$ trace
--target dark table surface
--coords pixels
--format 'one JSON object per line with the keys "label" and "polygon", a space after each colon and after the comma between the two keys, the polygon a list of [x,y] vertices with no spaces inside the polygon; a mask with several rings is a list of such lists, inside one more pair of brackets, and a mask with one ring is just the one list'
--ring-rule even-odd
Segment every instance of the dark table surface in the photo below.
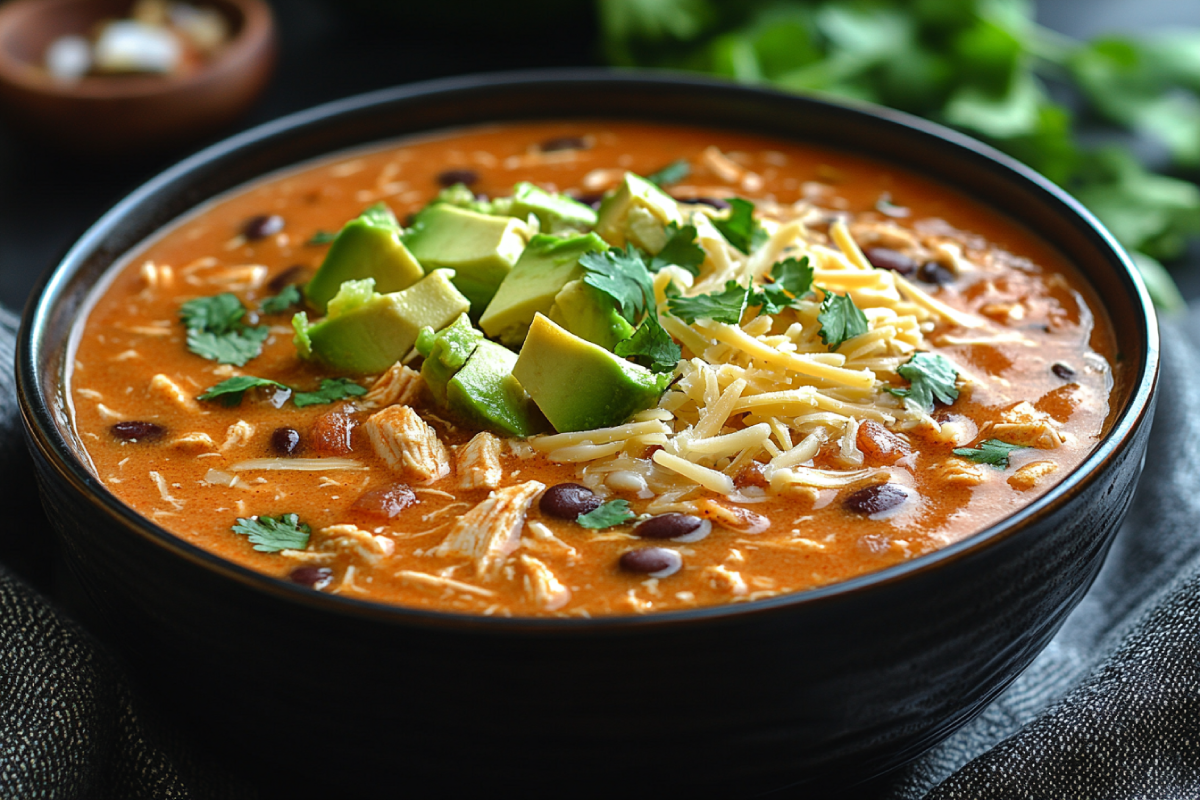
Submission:
{"label": "dark table surface", "polygon": [[[594,45],[596,25],[585,0],[559,0],[558,10],[571,9],[564,24],[551,35],[512,31],[507,34],[412,19],[405,2],[383,0],[272,0],[280,37],[280,58],[271,85],[250,112],[223,135],[323,102],[370,90],[440,76],[519,68],[600,65]],[[19,310],[40,274],[50,267],[80,233],[120,197],[188,151],[117,162],[77,162],[57,152],[20,139],[0,125],[0,303]],[[1151,30],[1183,25],[1200,27],[1200,3],[1171,0],[1041,0],[1037,6],[1040,22],[1070,35],[1084,37],[1107,31]],[[1175,271],[1186,296],[1200,298],[1200,247],[1193,246],[1185,267]],[[515,19],[530,9],[529,0],[509,0]],[[388,5],[405,13],[382,13],[373,7]]]}

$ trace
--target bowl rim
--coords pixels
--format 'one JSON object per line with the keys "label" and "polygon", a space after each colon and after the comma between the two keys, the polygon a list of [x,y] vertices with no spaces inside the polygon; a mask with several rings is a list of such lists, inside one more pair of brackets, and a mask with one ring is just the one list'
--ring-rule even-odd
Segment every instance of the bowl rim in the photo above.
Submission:
{"label": "bowl rim", "polygon": [[[1147,290],[1130,258],[1098,220],[1068,193],[1032,169],[985,144],[933,122],[873,104],[788,93],[674,72],[579,68],[488,73],[436,79],[387,88],[329,102],[261,124],[202,149],[146,181],[102,215],[40,279],[26,305],[18,337],[16,366],[18,399],[28,442],[82,497],[129,532],[243,588],[319,612],[407,627],[429,627],[532,635],[611,632],[719,622],[818,606],[905,582],[999,546],[1028,525],[1074,499],[1096,480],[1097,474],[1129,445],[1151,408],[1159,373],[1160,345],[1155,311]],[[1130,375],[1129,399],[1095,449],[1057,485],[1011,515],[948,546],[889,567],[824,586],[757,600],[647,614],[582,617],[497,617],[405,607],[318,592],[252,570],[208,552],[154,524],[112,495],[73,453],[59,433],[49,404],[39,391],[45,377],[38,363],[54,304],[66,295],[69,281],[109,233],[142,204],[210,161],[247,156],[258,146],[354,114],[431,96],[476,91],[507,91],[575,85],[672,90],[685,87],[735,93],[767,104],[793,102],[865,115],[945,143],[964,157],[980,156],[998,166],[1012,180],[1059,208],[1123,269],[1133,289],[1146,347],[1142,372]],[[429,131],[489,122],[481,120]],[[341,149],[371,145],[364,142]]]}
{"label": "bowl rim", "polygon": [[[35,63],[11,55],[0,46],[0,82],[37,95],[84,102],[141,99],[169,95],[188,88],[234,77],[241,72],[246,61],[255,53],[270,45],[274,35],[273,15],[265,0],[221,0],[218,4],[236,9],[242,18],[242,24],[235,37],[223,46],[213,58],[199,69],[184,75],[153,75],[87,76],[75,82],[56,81]],[[0,31],[22,22],[25,17],[38,12],[37,6],[46,4],[46,0],[13,0],[0,5]],[[85,0],[49,0],[59,4],[87,2]]]}

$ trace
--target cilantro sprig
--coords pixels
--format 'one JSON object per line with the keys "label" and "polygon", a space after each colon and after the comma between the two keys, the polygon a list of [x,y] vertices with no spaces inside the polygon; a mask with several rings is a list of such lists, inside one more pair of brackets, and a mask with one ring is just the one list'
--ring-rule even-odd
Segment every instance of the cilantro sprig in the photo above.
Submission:
{"label": "cilantro sprig", "polygon": [[623,499],[614,499],[604,503],[592,511],[581,514],[576,519],[577,523],[586,528],[600,530],[623,524],[635,518],[634,514],[630,511],[629,502]]}
{"label": "cilantro sprig", "polygon": [[367,390],[348,378],[323,379],[318,390],[311,392],[298,392],[288,385],[269,379],[245,375],[227,379],[209,388],[196,399],[204,401],[218,400],[227,407],[239,406],[247,391],[257,388],[272,388],[289,393],[294,404],[298,408],[314,405],[331,403],[345,398],[365,395]]}
{"label": "cilantro sprig", "polygon": [[819,332],[821,338],[831,351],[837,350],[845,341],[868,332],[869,328],[868,320],[862,310],[857,307],[848,293],[841,295],[829,291],[821,305],[817,320],[821,325]]}
{"label": "cilantro sprig", "polygon": [[291,283],[276,295],[264,299],[260,305],[260,311],[264,314],[272,314],[283,313],[292,307],[300,304],[302,297],[299,288]]}
{"label": "cilantro sprig", "polygon": [[284,550],[302,550],[306,548],[312,531],[308,525],[300,522],[297,514],[289,513],[277,517],[265,516],[257,516],[237,519],[237,524],[232,527],[233,532],[247,536],[254,550],[266,553],[277,553]]}
{"label": "cilantro sprig", "polygon": [[668,298],[668,307],[671,313],[689,324],[699,319],[706,319],[735,325],[739,324],[750,297],[750,290],[748,286],[743,286],[731,279],[720,292],[690,296],[677,295]]}
{"label": "cilantro sprig", "polygon": [[657,254],[652,257],[648,265],[649,270],[656,273],[665,267],[671,265],[678,266],[697,277],[706,256],[704,249],[696,242],[697,230],[693,225],[679,226],[675,223],[669,223],[666,229],[669,237],[667,243]]}
{"label": "cilantro sprig", "polygon": [[677,183],[683,180],[689,176],[691,172],[691,168],[689,162],[685,159],[680,159],[671,163],[659,170],[647,176],[648,181],[660,187],[665,185]]}
{"label": "cilantro sprig", "polygon": [[749,305],[760,307],[759,314],[773,315],[792,305],[811,291],[814,274],[807,255],[798,260],[791,256],[773,265],[770,275],[773,282],[765,285],[751,295]]}
{"label": "cilantro sprig", "polygon": [[755,237],[756,231],[760,230],[753,214],[755,207],[754,203],[740,198],[728,198],[726,202],[730,205],[730,211],[727,218],[713,218],[713,224],[729,243],[743,253],[749,254],[755,245]]}
{"label": "cilantro sprig", "polygon": [[242,366],[261,353],[263,343],[269,334],[268,326],[249,327],[241,321],[247,312],[241,301],[233,293],[224,293],[213,296],[198,298],[181,304],[180,317],[187,331],[187,346],[190,351],[204,358],[224,364]]}
{"label": "cilantro sprig", "polygon": [[935,400],[947,405],[953,403],[957,398],[959,393],[956,385],[958,373],[953,363],[943,355],[924,352],[917,352],[904,364],[897,368],[897,372],[911,383],[909,388],[888,388],[888,392],[898,397],[905,399],[906,403],[926,413],[933,412]]}
{"label": "cilantro sprig", "polygon": [[952,451],[956,455],[968,459],[977,463],[989,465],[1001,470],[1007,469],[1009,465],[1009,457],[1014,450],[1027,449],[1024,445],[1013,444],[995,439],[990,439],[981,443],[975,448],[957,448]]}

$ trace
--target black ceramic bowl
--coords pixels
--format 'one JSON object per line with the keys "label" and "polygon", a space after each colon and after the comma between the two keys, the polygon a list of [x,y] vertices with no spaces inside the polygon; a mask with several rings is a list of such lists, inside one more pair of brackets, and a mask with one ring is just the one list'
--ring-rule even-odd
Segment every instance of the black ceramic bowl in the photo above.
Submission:
{"label": "black ceramic bowl", "polygon": [[[1092,582],[1129,503],[1141,467],[1152,413],[1159,349],[1152,306],[1129,261],[1089,213],[1049,182],[985,146],[950,131],[894,112],[681,77],[587,71],[499,75],[438,81],[351,98],[271,123],[207,149],[147,183],[94,224],[43,283],[24,319],[18,358],[21,402],[47,510],[56,530],[65,571],[82,592],[79,606],[175,723],[273,792],[370,796],[414,791],[441,796],[749,796],[791,785],[841,789],[896,767],[953,732],[992,700],[1042,649]],[[84,295],[115,259],[194,205],[263,174],[331,151],[417,132],[485,121],[574,116],[648,119],[737,129],[830,145],[901,164],[982,198],[1062,249],[1092,283],[1114,321],[1127,379],[1116,387],[1109,435],[1080,468],[1028,508],[964,541],[899,566],[829,587],[750,603],[649,616],[600,619],[495,619],[416,611],[316,593],[227,563],[173,536],[125,507],[89,473],[62,395],[64,358]]]}

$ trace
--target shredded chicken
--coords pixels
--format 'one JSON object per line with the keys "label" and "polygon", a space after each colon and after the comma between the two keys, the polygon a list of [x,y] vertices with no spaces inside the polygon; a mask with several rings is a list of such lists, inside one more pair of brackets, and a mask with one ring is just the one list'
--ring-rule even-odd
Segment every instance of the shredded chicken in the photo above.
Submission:
{"label": "shredded chicken", "polygon": [[1013,444],[1041,449],[1055,449],[1064,442],[1064,437],[1057,422],[1048,414],[1038,410],[1030,403],[1023,401],[1001,413],[1001,421],[984,427],[988,436]]}
{"label": "shredded chicken", "polygon": [[377,564],[381,559],[391,556],[395,547],[393,540],[384,535],[375,535],[349,524],[340,524],[318,529],[313,535],[309,544],[309,551],[339,553],[348,555],[357,560],[370,565]]}
{"label": "shredded chicken", "polygon": [[456,465],[457,485],[460,490],[469,490],[481,488],[494,489],[498,487],[503,477],[503,473],[500,462],[500,440],[490,432],[480,432],[456,452]]}
{"label": "shredded chicken", "polygon": [[431,483],[447,475],[450,470],[450,454],[431,427],[411,408],[404,405],[392,405],[376,413],[367,420],[365,427],[375,451],[393,471],[407,474],[420,482]]}
{"label": "shredded chicken", "polygon": [[424,385],[424,381],[418,372],[398,362],[381,375],[357,404],[363,409],[376,409],[396,404],[411,405],[418,397]]}
{"label": "shredded chicken", "polygon": [[1036,487],[1041,483],[1043,479],[1058,470],[1058,466],[1055,462],[1047,461],[1036,461],[1022,467],[1013,474],[1008,480],[1009,485],[1020,491],[1027,491]]}
{"label": "shredded chicken", "polygon": [[505,559],[518,547],[527,512],[533,500],[546,486],[538,481],[528,481],[491,492],[488,497],[458,519],[445,539],[432,553],[443,558],[456,555],[467,556],[473,560],[477,577],[496,577]]}
{"label": "shredded chicken", "polygon": [[164,374],[156,374],[151,379],[149,386],[151,392],[171,403],[187,411],[194,411],[197,407],[195,401],[177,384]]}
{"label": "shredded chicken", "polygon": [[524,583],[526,593],[531,599],[545,610],[552,611],[561,608],[570,601],[571,594],[568,588],[561,583],[550,569],[539,559],[526,555],[520,555],[519,560],[525,572]]}
{"label": "shredded chicken", "polygon": [[240,420],[228,427],[225,440],[221,446],[222,450],[243,446],[247,444],[251,441],[255,431],[254,425],[244,420]]}

